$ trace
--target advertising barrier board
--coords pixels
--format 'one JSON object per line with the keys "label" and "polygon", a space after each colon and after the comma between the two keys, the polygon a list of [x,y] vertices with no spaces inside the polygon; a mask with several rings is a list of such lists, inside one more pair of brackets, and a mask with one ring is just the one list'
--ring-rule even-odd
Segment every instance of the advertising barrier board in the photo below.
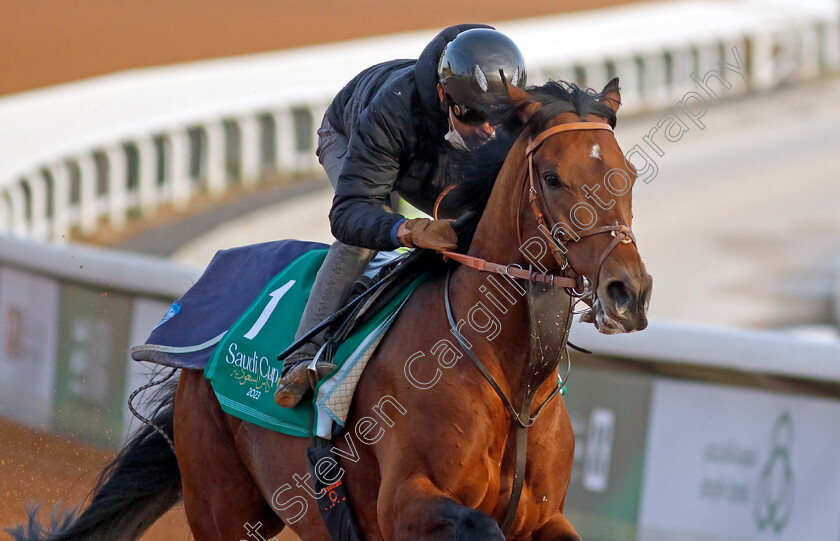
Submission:
{"label": "advertising barrier board", "polygon": [[692,540],[786,541],[838,541],[840,535],[840,401],[740,388],[661,379],[654,384],[644,475],[639,541]]}
{"label": "advertising barrier board", "polygon": [[59,286],[55,280],[24,272],[8,267],[0,267],[0,414],[27,425],[44,430],[50,428],[54,384]]}

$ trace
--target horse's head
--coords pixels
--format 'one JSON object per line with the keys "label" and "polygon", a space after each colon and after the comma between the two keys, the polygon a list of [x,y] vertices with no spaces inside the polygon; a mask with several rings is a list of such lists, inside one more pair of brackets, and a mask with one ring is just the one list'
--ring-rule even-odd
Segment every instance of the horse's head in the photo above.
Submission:
{"label": "horse's head", "polygon": [[575,86],[551,82],[526,92],[509,85],[509,93],[518,117],[525,124],[522,134],[511,152],[523,154],[526,171],[519,214],[520,239],[540,237],[547,241],[554,256],[551,266],[555,272],[584,276],[589,283],[583,298],[592,307],[582,320],[593,322],[600,332],[608,334],[641,330],[647,326],[647,310],[653,282],[638,252],[632,231],[632,189],[637,173],[625,158],[612,132],[620,102],[618,79],[613,79],[601,93],[582,90]]}

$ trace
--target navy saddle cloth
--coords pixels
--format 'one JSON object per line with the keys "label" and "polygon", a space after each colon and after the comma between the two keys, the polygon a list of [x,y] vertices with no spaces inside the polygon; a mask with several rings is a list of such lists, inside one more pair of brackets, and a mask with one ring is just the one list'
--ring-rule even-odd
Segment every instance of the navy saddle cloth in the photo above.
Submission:
{"label": "navy saddle cloth", "polygon": [[203,369],[215,346],[228,330],[255,299],[268,281],[305,252],[319,248],[327,248],[326,244],[293,240],[282,240],[218,251],[196,284],[174,303],[143,345],[135,346],[130,349],[131,358],[136,361],[148,361],[176,368]]}

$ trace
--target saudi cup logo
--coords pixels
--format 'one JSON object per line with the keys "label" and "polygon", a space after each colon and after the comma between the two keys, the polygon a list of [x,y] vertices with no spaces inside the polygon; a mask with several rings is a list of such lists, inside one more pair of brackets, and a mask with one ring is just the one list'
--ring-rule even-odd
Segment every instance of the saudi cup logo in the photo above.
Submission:
{"label": "saudi cup logo", "polygon": [[754,511],[754,516],[760,530],[770,529],[777,534],[786,526],[790,518],[792,510],[795,484],[793,470],[791,464],[791,455],[794,433],[792,420],[788,411],[781,414],[777,420],[773,429],[772,448],[767,461],[760,472],[755,498]]}

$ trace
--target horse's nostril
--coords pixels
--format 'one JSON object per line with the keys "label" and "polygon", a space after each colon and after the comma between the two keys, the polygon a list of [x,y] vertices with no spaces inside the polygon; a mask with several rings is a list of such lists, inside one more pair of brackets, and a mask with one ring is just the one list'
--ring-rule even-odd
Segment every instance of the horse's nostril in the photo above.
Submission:
{"label": "horse's nostril", "polygon": [[618,310],[626,309],[632,303],[632,298],[628,289],[622,281],[615,281],[608,284],[606,289],[608,295],[615,305]]}

